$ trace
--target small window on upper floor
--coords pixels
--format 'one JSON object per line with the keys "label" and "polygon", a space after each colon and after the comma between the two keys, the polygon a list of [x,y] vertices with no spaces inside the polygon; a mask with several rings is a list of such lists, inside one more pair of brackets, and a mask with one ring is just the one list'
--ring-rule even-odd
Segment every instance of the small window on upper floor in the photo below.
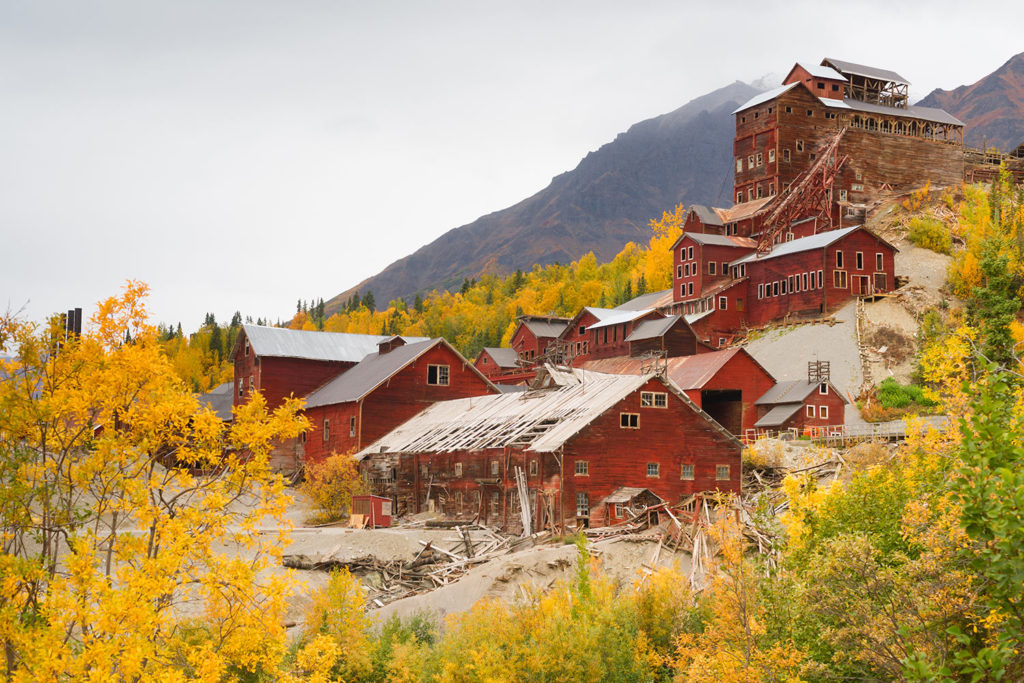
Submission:
{"label": "small window on upper floor", "polygon": [[427,381],[428,385],[432,385],[445,386],[449,385],[449,365],[428,365],[428,376]]}
{"label": "small window on upper floor", "polygon": [[790,150],[788,148],[783,150],[783,160],[787,162],[791,160]]}
{"label": "small window on upper floor", "polygon": [[641,407],[667,408],[667,392],[641,392]]}
{"label": "small window on upper floor", "polygon": [[827,395],[829,390],[829,386],[827,382],[823,382],[819,384],[819,394]]}
{"label": "small window on upper floor", "polygon": [[712,261],[708,261],[708,274],[714,276],[712,275],[716,275],[716,262]]}
{"label": "small window on upper floor", "polygon": [[803,140],[797,140],[796,143],[796,151],[801,152],[805,151],[804,150],[804,145]]}
{"label": "small window on upper floor", "polygon": [[249,356],[250,352],[250,343],[248,338],[245,339],[244,350],[244,354],[245,356]]}
{"label": "small window on upper floor", "polygon": [[743,162],[742,158],[737,158],[736,161],[736,171],[737,173],[742,172],[743,168]]}
{"label": "small window on upper floor", "polygon": [[774,148],[768,151],[768,162],[772,164],[775,160],[776,153]]}
{"label": "small window on upper floor", "polygon": [[633,413],[620,413],[620,428],[639,429],[639,414]]}

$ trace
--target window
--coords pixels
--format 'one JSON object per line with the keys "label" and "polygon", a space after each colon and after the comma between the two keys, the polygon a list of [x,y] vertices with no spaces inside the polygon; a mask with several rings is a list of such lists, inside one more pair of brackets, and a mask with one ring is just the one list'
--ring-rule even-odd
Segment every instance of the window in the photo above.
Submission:
{"label": "window", "polygon": [[687,247],[688,257],[691,261],[694,257],[694,247],[692,246]]}
{"label": "window", "polygon": [[584,460],[576,460],[574,467],[574,472],[575,476],[589,476],[589,462]]}
{"label": "window", "polygon": [[678,264],[677,269],[677,276],[676,274],[677,279],[679,279],[683,277],[683,266]]}
{"label": "window", "polygon": [[726,338],[724,337],[719,337],[718,340],[718,346],[720,347],[724,347],[726,343]]}
{"label": "window", "polygon": [[248,339],[248,338],[245,339],[244,350],[244,354],[245,356],[249,356],[250,350],[250,343]]}
{"label": "window", "polygon": [[801,277],[802,277],[802,288],[805,292],[808,288],[808,273],[803,273]]}
{"label": "window", "polygon": [[796,140],[796,151],[801,152],[805,151],[804,150],[804,145],[803,140]]}
{"label": "window", "polygon": [[330,423],[329,419],[324,419],[323,424],[322,438],[324,442],[328,441],[330,437]]}
{"label": "window", "polygon": [[794,276],[791,275],[787,277],[787,291],[791,294],[794,290]]}
{"label": "window", "polygon": [[801,291],[801,287],[800,276],[796,275],[794,282],[795,287],[793,291],[795,292],[799,292]]}
{"label": "window", "polygon": [[736,203],[742,203],[743,199],[743,195],[742,191],[736,193]]}
{"label": "window", "polygon": [[500,494],[498,491],[494,491],[491,493],[490,506],[491,514],[495,516],[498,512],[500,504]]}
{"label": "window", "polygon": [[500,464],[498,460],[492,460],[490,464],[490,471],[492,476],[498,476],[499,472]]}
{"label": "window", "polygon": [[620,519],[625,518],[625,506],[619,502],[614,505],[614,514],[615,518]]}
{"label": "window", "polygon": [[790,162],[791,158],[791,154],[789,149],[787,148],[783,150],[783,160],[786,162]]}
{"label": "window", "polygon": [[693,282],[689,282],[691,283],[688,283],[688,296],[692,296],[694,292],[694,286]]}
{"label": "window", "polygon": [[840,269],[844,267],[844,259],[842,250],[837,250],[836,253],[835,263],[835,267]]}
{"label": "window", "polygon": [[639,414],[629,413],[620,413],[620,427],[623,428],[638,429],[639,425]]}
{"label": "window", "polygon": [[808,117],[812,117],[813,115],[813,110],[811,109],[807,109],[806,112]]}
{"label": "window", "polygon": [[660,463],[647,463],[646,469],[647,473],[647,477],[656,478],[660,476]]}
{"label": "window", "polygon": [[434,385],[445,386],[449,385],[449,366],[445,365],[428,365],[428,385]]}
{"label": "window", "polygon": [[716,480],[722,481],[730,479],[730,465],[716,465]]}
{"label": "window", "polygon": [[720,271],[722,275],[725,275],[728,271],[728,262],[721,262],[721,267]]}
{"label": "window", "polygon": [[690,265],[692,265],[688,262],[684,264],[683,268],[683,272],[685,277],[689,277],[690,275]]}
{"label": "window", "polygon": [[680,249],[680,261],[685,261],[686,259],[687,250],[686,247],[684,247]]}
{"label": "window", "polygon": [[768,192],[769,196],[771,196],[775,194],[775,187],[774,182],[770,182],[768,186]]}
{"label": "window", "polygon": [[238,394],[240,397],[243,396],[244,392],[244,379],[240,378],[238,381]]}
{"label": "window", "polygon": [[708,261],[708,274],[714,276],[712,275],[716,275],[716,262],[712,261]]}
{"label": "window", "polygon": [[579,335],[581,335],[585,334],[586,330],[586,326],[582,325],[580,326],[579,327]]}
{"label": "window", "polygon": [[863,270],[864,265],[863,253],[859,251],[855,253],[856,267],[857,270]]}
{"label": "window", "polygon": [[787,280],[783,279],[781,282],[781,288],[780,292],[783,296],[784,295],[788,293],[787,284]]}
{"label": "window", "polygon": [[576,513],[577,517],[589,517],[589,494],[586,492],[577,492],[576,497]]}
{"label": "window", "polygon": [[356,424],[357,424],[355,416],[351,416],[350,419],[350,434],[349,432],[350,437],[356,437]]}
{"label": "window", "polygon": [[254,391],[255,390],[254,383],[254,376],[250,374],[249,379],[249,391],[250,393]]}
{"label": "window", "polygon": [[823,271],[818,269],[817,274],[817,288],[820,288],[819,289],[823,287]]}
{"label": "window", "polygon": [[778,296],[779,294],[780,285],[779,281],[776,281],[772,283],[772,295],[774,296]]}
{"label": "window", "polygon": [[876,253],[876,265],[875,267],[876,271],[883,271],[883,253]]}
{"label": "window", "polygon": [[837,84],[832,84],[831,87],[832,92],[838,92],[839,90],[839,85]]}
{"label": "window", "polygon": [[762,283],[758,285],[758,299],[763,299],[764,297],[764,289],[765,285]]}
{"label": "window", "polygon": [[829,390],[829,386],[827,382],[822,382],[819,386],[819,394],[823,395],[827,395]]}
{"label": "window", "polygon": [[454,473],[456,477],[461,477],[463,474],[463,463],[457,461],[454,466]]}
{"label": "window", "polygon": [[690,464],[683,464],[681,470],[681,474],[680,478],[683,480],[694,480],[695,478],[694,465]]}
{"label": "window", "polygon": [[816,88],[821,90],[825,90],[825,86],[824,82],[819,81],[817,82],[816,83]]}
{"label": "window", "polygon": [[529,464],[529,470],[530,476],[534,476],[538,475],[538,460],[531,460]]}
{"label": "window", "polygon": [[683,297],[687,295],[687,284],[683,282],[680,286],[680,296]]}
{"label": "window", "polygon": [[845,189],[840,189],[839,194],[839,201],[842,202],[846,202],[848,197],[847,190]]}
{"label": "window", "polygon": [[819,407],[819,419],[829,419],[829,413],[828,406],[824,405]]}
{"label": "window", "polygon": [[771,163],[775,162],[775,160],[776,152],[774,148],[768,151],[768,162]]}
{"label": "window", "polygon": [[748,201],[752,201],[754,198],[754,190],[755,189],[752,188],[748,189],[747,194]]}
{"label": "window", "polygon": [[718,299],[718,306],[719,310],[727,310],[727,296],[720,296]]}
{"label": "window", "polygon": [[834,272],[834,287],[838,289],[847,289],[847,275],[846,271],[836,270]]}
{"label": "window", "polygon": [[736,161],[736,172],[742,172],[743,168],[742,158],[737,158]]}
{"label": "window", "polygon": [[752,169],[754,166],[754,157],[755,156],[752,155],[748,156],[748,169]]}
{"label": "window", "polygon": [[761,167],[763,164],[763,154],[759,151],[756,156],[756,163],[757,167]]}
{"label": "window", "polygon": [[789,114],[792,113],[792,107],[790,106],[786,106],[785,109],[785,113]]}
{"label": "window", "polygon": [[641,407],[646,407],[667,408],[667,392],[641,392]]}
{"label": "window", "polygon": [[300,432],[298,437],[300,445],[301,444],[305,444],[307,440],[307,436],[306,431],[301,431],[303,432]]}
{"label": "window", "polygon": [[811,418],[815,418],[816,416],[815,405],[805,405],[805,411],[806,417]]}

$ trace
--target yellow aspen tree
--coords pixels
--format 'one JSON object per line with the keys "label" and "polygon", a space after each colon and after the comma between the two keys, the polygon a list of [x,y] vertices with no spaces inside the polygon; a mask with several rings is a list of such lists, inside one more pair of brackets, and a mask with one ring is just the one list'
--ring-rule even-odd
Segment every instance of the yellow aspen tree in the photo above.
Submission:
{"label": "yellow aspen tree", "polygon": [[145,311],[146,284],[129,281],[122,295],[102,302],[83,336],[66,338],[56,323],[44,328],[9,318],[0,323],[12,359],[0,361],[0,640],[4,646],[0,674],[13,681],[84,680],[210,680],[276,668],[285,650],[283,619],[287,577],[269,572],[278,562],[286,534],[262,531],[269,518],[285,529],[283,514],[289,499],[267,461],[275,439],[294,437],[308,425],[292,401],[271,412],[258,394],[236,414],[230,428],[198,403],[163,352]]}

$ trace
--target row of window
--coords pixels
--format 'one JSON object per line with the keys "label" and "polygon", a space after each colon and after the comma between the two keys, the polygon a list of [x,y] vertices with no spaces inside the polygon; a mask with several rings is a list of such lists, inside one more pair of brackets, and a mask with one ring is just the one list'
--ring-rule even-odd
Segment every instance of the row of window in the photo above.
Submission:
{"label": "row of window", "polygon": [[[327,418],[323,420],[322,435],[322,440],[325,442],[329,441],[331,432],[330,419]],[[357,419],[354,415],[349,418],[349,437],[355,437],[357,432]],[[306,432],[301,432],[299,436],[299,441],[302,443],[306,443]]]}
{"label": "row of window", "polygon": [[[583,460],[576,460],[574,466],[574,476],[581,477],[589,476],[589,461]],[[695,466],[692,464],[682,464],[680,471],[680,480],[695,480]],[[660,463],[654,462],[650,462],[646,464],[646,476],[650,478],[660,478],[661,474],[660,467]],[[716,481],[729,480],[730,476],[730,465],[724,465],[720,464],[716,466]]]}
{"label": "row of window", "polygon": [[[775,184],[774,181],[767,184],[767,194],[765,191],[765,187],[763,184],[759,184],[755,187],[748,188],[746,193],[747,201],[751,201],[762,198],[766,196],[773,196],[775,193]],[[741,190],[736,193],[736,203],[742,203],[744,200],[744,192]]]}
{"label": "row of window", "polygon": [[817,418],[822,419],[829,419],[829,407],[826,405],[816,406],[811,404],[806,406],[806,416],[809,418],[815,418],[817,412]]}
{"label": "row of window", "polygon": [[758,284],[758,299],[784,295],[817,289],[821,289],[823,285],[823,270],[817,270],[800,274],[790,275],[780,280]]}
{"label": "row of window", "polygon": [[[884,270],[884,257],[882,252],[876,252],[875,257],[875,271],[880,272]],[[860,250],[855,253],[855,260],[856,270],[864,270],[864,254]],[[844,252],[838,249],[835,253],[835,267],[840,269],[844,267]]]}
{"label": "row of window", "polygon": [[[747,156],[747,170],[764,166],[764,155],[761,151],[755,154]],[[776,158],[776,152],[774,148],[769,148],[766,161],[770,164],[775,162]],[[739,156],[736,160],[736,172],[739,173],[743,171],[743,158]]]}
{"label": "row of window", "polygon": [[[243,377],[238,379],[238,396],[240,397],[244,396],[245,378]],[[254,379],[253,375],[249,375],[248,380],[249,391],[251,394],[254,390]]]}

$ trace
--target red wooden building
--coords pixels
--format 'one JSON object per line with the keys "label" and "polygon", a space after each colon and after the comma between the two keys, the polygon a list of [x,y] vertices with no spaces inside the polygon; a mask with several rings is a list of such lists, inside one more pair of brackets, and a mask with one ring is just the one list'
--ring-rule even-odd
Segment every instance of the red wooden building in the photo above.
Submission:
{"label": "red wooden building", "polygon": [[801,380],[781,381],[757,400],[758,419],[754,426],[757,432],[778,432],[794,428],[798,433],[802,433],[809,428],[841,425],[845,424],[845,407],[848,402],[836,388],[827,379],[820,381]]}
{"label": "red wooden building", "polygon": [[377,439],[437,401],[495,393],[498,389],[443,338],[408,343],[398,337],[382,341],[379,353],[371,354],[353,367],[331,379],[306,396],[305,413],[314,429],[303,438],[305,461],[319,460],[333,453],[343,453],[357,450]]}
{"label": "red wooden building", "polygon": [[564,351],[560,360],[578,367],[588,359],[629,355],[629,343],[627,339],[634,329],[644,321],[662,319],[665,315],[651,308],[637,310],[627,309],[611,309],[592,307],[585,307],[570,322],[557,342]]}
{"label": "red wooden building", "polygon": [[694,493],[711,490],[740,491],[741,443],[704,412],[670,381],[653,376],[606,375],[548,368],[550,388],[436,403],[359,453],[375,494],[394,497],[399,513],[413,513],[432,508],[451,518],[475,520],[516,532],[524,526],[516,479],[517,468],[524,475],[530,529],[605,524],[621,496],[623,486],[648,491],[662,500],[677,502]]}
{"label": "red wooden building", "polygon": [[[242,328],[229,355],[234,364],[234,406],[245,404],[253,391],[261,391],[270,408],[276,407],[288,396],[303,396],[376,351],[379,343],[388,339],[388,336],[322,332],[260,326],[245,324]],[[422,341],[424,338],[410,338],[405,341]]]}
{"label": "red wooden building", "polygon": [[737,204],[782,194],[804,170],[810,167],[824,142],[842,129],[847,129],[838,150],[839,158],[848,158],[835,181],[832,200],[845,207],[868,201],[887,189],[903,190],[923,186],[928,179],[935,185],[952,185],[961,182],[964,170],[963,123],[943,110],[909,105],[906,79],[893,71],[827,58],[818,66],[795,64],[780,87],[758,95],[735,110],[736,134],[734,141],[735,176],[733,193]]}
{"label": "red wooden building", "polygon": [[[760,416],[755,402],[766,394],[775,384],[773,376],[742,347],[711,351],[697,355],[668,358],[662,366],[668,378],[685,393],[695,406],[703,410],[737,437],[753,427]],[[640,374],[643,364],[637,359],[614,358],[590,361],[583,366],[586,370],[615,374]]]}
{"label": "red wooden building", "polygon": [[497,384],[518,384],[527,382],[536,375],[532,362],[521,361],[517,353],[512,348],[492,347],[486,347],[481,350],[474,362],[474,366],[488,379]]}
{"label": "red wooden building", "polygon": [[518,318],[518,325],[511,338],[510,343],[511,349],[516,352],[520,360],[526,363],[536,363],[545,352],[548,346],[555,341],[562,335],[570,321],[568,318],[549,316],[523,315]]}

